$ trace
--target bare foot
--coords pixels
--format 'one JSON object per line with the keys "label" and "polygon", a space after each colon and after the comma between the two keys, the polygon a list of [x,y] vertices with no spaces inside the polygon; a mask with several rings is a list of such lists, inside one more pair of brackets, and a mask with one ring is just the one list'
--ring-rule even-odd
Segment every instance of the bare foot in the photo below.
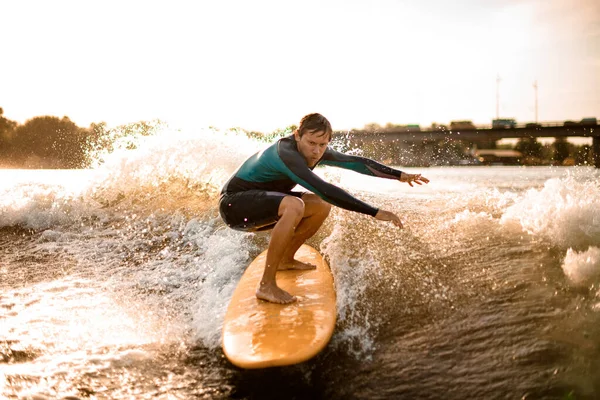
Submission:
{"label": "bare foot", "polygon": [[281,289],[275,285],[266,285],[260,284],[256,292],[256,297],[263,300],[275,303],[282,304],[286,304],[291,303],[297,300],[296,297]]}
{"label": "bare foot", "polygon": [[290,261],[282,261],[279,266],[277,270],[307,270],[316,269],[316,265],[308,263],[305,263],[294,259]]}

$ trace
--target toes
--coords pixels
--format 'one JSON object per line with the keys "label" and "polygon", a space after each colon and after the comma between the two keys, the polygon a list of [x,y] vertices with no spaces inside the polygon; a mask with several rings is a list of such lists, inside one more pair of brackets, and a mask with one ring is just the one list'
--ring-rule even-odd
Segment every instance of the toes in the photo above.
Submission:
{"label": "toes", "polygon": [[288,297],[283,304],[288,304],[296,301],[297,300],[296,296],[289,295],[289,299]]}
{"label": "toes", "polygon": [[275,293],[271,292],[263,292],[257,289],[256,296],[257,298],[266,301],[279,304],[288,304],[293,302],[297,300],[297,298],[285,291],[281,290]]}

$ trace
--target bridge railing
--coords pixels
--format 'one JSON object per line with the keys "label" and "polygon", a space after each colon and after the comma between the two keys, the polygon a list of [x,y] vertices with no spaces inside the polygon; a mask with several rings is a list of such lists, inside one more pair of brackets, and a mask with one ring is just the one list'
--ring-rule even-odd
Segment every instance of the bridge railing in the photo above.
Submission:
{"label": "bridge railing", "polygon": [[[565,125],[565,121],[546,121],[542,122],[537,122],[539,123],[531,122],[521,122],[515,124],[515,128],[529,128],[534,125],[538,125],[540,127],[561,127]],[[474,124],[475,129],[492,129],[494,125],[490,124]],[[428,127],[421,127],[422,131],[431,129]],[[461,129],[470,129],[464,127]],[[575,122],[575,124],[579,124],[579,122]],[[502,129],[501,127],[497,129]],[[508,129],[510,128],[505,128]]]}

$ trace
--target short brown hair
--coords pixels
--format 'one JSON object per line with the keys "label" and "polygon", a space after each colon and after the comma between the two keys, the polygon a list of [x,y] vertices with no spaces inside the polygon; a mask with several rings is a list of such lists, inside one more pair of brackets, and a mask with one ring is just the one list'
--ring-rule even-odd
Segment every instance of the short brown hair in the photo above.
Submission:
{"label": "short brown hair", "polygon": [[332,128],[330,123],[325,117],[318,113],[312,113],[304,116],[301,120],[298,128],[297,129],[299,135],[301,138],[305,132],[313,133],[319,131],[323,131],[325,135],[328,135],[330,141],[332,137]]}

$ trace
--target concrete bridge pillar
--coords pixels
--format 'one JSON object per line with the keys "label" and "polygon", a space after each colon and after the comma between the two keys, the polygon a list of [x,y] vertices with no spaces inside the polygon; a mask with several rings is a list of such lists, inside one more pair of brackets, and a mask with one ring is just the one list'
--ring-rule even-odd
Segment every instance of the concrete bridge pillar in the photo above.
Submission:
{"label": "concrete bridge pillar", "polygon": [[594,136],[593,139],[592,148],[593,156],[592,154],[594,165],[596,168],[600,168],[600,136]]}

